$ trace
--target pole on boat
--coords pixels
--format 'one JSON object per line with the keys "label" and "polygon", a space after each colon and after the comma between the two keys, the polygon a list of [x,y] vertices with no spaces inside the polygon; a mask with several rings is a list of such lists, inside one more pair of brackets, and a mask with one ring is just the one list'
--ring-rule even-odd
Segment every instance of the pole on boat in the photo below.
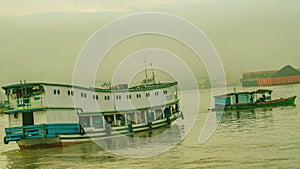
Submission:
{"label": "pole on boat", "polygon": [[20,95],[18,99],[18,103],[16,104],[20,104],[21,103],[24,110],[25,107],[24,106],[23,93],[23,87],[22,80],[20,80],[20,91],[21,89]]}
{"label": "pole on boat", "polygon": [[27,93],[26,88],[26,80],[22,81],[24,82],[24,95],[26,98]]}
{"label": "pole on boat", "polygon": [[147,71],[146,58],[145,52],[143,50],[144,60],[145,72],[146,80],[147,78]]}
{"label": "pole on boat", "polygon": [[22,80],[20,80],[20,87],[21,91],[20,94],[20,98],[23,97],[23,91]]}
{"label": "pole on boat", "polygon": [[155,84],[155,75],[153,70],[152,63],[150,63],[150,67],[152,72],[152,76],[153,84]]}
{"label": "pole on boat", "polygon": [[26,84],[26,80],[22,81],[24,82],[24,93],[25,99],[24,97],[26,105],[27,109],[28,107],[28,102],[27,93]]}

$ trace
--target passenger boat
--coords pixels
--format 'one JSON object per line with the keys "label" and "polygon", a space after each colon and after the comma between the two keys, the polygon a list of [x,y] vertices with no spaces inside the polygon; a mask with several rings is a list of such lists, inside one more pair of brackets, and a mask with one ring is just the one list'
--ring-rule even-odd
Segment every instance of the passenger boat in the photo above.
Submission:
{"label": "passenger boat", "polygon": [[[4,143],[7,144],[12,141],[16,141],[21,149],[68,145],[99,139],[126,135],[130,135],[137,132],[157,129],[169,125],[179,117],[184,118],[179,108],[178,82],[155,83],[152,79],[148,79],[139,85],[131,87],[125,84],[115,86],[108,89],[100,88],[92,88],[65,84],[43,83],[38,82],[34,83],[18,83],[2,87],[5,91],[10,107],[4,113],[8,115],[9,119],[9,127],[5,129]],[[79,105],[74,106],[74,98],[79,99]],[[99,106],[89,106],[94,102]]]}
{"label": "passenger boat", "polygon": [[296,96],[285,98],[281,98],[273,100],[271,94],[272,94],[272,90],[260,89],[256,91],[246,92],[237,92],[231,93],[224,95],[214,96],[215,102],[215,108],[212,110],[232,110],[247,109],[263,107],[284,106],[295,105],[295,102]]}

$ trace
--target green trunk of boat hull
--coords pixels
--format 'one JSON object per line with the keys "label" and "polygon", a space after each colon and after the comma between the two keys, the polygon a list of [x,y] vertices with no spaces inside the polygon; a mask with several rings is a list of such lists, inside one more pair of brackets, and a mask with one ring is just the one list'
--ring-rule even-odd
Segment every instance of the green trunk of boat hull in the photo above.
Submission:
{"label": "green trunk of boat hull", "polygon": [[224,108],[224,110],[233,110],[248,109],[255,108],[268,107],[285,106],[294,106],[295,104],[295,102],[296,96],[292,97],[290,97],[290,98],[274,100],[275,101],[262,102],[254,103],[244,104],[226,105]]}

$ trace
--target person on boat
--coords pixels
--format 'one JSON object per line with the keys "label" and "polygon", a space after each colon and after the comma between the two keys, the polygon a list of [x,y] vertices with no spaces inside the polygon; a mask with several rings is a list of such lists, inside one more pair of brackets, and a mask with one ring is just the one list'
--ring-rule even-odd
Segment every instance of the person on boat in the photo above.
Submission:
{"label": "person on boat", "polygon": [[264,93],[262,96],[263,97],[261,97],[255,102],[262,102],[266,101],[266,97]]}
{"label": "person on boat", "polygon": [[107,122],[108,124],[112,124],[112,120],[111,117],[108,116],[107,118]]}
{"label": "person on boat", "polygon": [[172,114],[175,114],[176,112],[176,111],[173,106],[171,106]]}
{"label": "person on boat", "polygon": [[166,118],[172,117],[171,116],[171,114],[170,109],[171,111],[170,107],[166,107],[164,110],[164,114]]}
{"label": "person on boat", "polygon": [[111,133],[111,128],[112,120],[108,115],[105,126],[106,132],[109,136]]}
{"label": "person on boat", "polygon": [[265,94],[262,95],[263,101],[267,100],[266,99],[266,98]]}
{"label": "person on boat", "polygon": [[121,126],[125,126],[126,124],[124,116],[121,116],[120,119],[120,124]]}
{"label": "person on boat", "polygon": [[179,107],[177,102],[175,105],[175,111],[178,112],[179,112]]}
{"label": "person on boat", "polygon": [[253,97],[254,96],[250,95],[250,103],[253,103]]}

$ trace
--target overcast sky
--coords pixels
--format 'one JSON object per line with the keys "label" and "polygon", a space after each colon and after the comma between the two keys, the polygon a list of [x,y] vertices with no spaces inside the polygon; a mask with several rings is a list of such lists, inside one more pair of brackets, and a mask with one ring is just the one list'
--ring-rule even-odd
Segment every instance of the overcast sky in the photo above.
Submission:
{"label": "overcast sky", "polygon": [[[0,55],[1,59],[0,74],[1,78],[0,85],[16,83],[21,80],[66,83],[71,83],[75,63],[81,49],[92,34],[112,21],[124,16],[141,12],[162,12],[178,16],[197,26],[210,40],[218,52],[224,67],[227,78],[239,80],[243,72],[252,71],[279,69],[288,64],[300,69],[300,18],[300,1],[296,0],[174,0],[154,0],[150,1],[132,0],[112,1],[102,0],[71,0],[61,1],[57,0],[45,1],[26,0],[20,1],[14,0],[6,1],[0,0]],[[139,37],[132,38],[117,45],[107,56],[99,69],[97,80],[103,81],[110,80],[111,76],[123,59],[135,52],[145,48],[160,48],[168,51],[182,58],[192,70],[196,78],[206,75],[203,63],[196,59],[192,52],[183,45],[173,39],[163,37],[146,35]],[[155,62],[151,57],[151,53],[147,54],[149,62]],[[143,65],[145,63],[135,63]]]}

